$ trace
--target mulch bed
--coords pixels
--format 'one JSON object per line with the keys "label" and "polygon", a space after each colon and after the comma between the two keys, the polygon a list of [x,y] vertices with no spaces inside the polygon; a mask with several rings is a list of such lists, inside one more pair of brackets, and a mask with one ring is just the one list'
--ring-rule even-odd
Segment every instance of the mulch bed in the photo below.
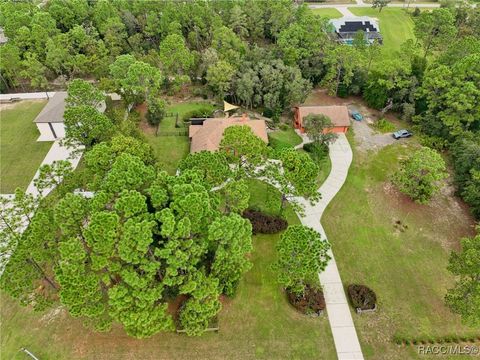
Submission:
{"label": "mulch bed", "polygon": [[316,289],[311,287],[307,285],[303,296],[298,296],[294,294],[287,291],[287,297],[291,305],[303,314],[311,315],[314,314],[320,315],[326,307],[325,301],[323,293],[320,289]]}

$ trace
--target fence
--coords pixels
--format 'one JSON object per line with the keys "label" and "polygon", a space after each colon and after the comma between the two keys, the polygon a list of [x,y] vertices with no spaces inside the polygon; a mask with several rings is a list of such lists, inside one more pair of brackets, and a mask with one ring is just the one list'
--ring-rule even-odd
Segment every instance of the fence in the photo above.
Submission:
{"label": "fence", "polygon": [[[160,131],[159,126],[160,128],[160,124],[157,124],[157,126],[155,134],[157,136],[184,136],[188,135],[188,131],[185,129],[176,130],[168,131]],[[178,113],[167,113],[169,112],[165,113],[164,118],[173,117],[175,117],[175,128],[179,128],[180,126],[178,125],[179,115]]]}

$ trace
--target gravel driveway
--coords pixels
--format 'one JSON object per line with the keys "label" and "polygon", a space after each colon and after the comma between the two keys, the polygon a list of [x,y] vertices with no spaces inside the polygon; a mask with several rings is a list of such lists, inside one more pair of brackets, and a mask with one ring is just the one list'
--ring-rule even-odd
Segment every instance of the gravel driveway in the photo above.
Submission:
{"label": "gravel driveway", "polygon": [[370,150],[378,150],[397,141],[392,137],[391,133],[386,133],[384,134],[376,132],[367,124],[368,120],[364,119],[363,121],[352,121],[352,127],[354,131],[357,149],[365,151]]}

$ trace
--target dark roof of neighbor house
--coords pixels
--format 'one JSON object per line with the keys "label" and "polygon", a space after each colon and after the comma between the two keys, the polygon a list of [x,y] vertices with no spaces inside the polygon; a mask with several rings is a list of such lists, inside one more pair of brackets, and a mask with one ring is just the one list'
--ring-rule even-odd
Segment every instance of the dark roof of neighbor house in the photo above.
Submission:
{"label": "dark roof of neighbor house", "polygon": [[364,16],[362,17],[345,17],[337,19],[333,19],[329,22],[334,26],[336,33],[355,33],[358,31],[363,31],[367,33],[372,32],[380,32],[379,28],[378,23],[375,19],[368,17]]}
{"label": "dark roof of neighbor house", "polygon": [[298,108],[300,120],[307,116],[311,114],[318,115],[324,115],[328,117],[332,122],[333,126],[350,126],[350,118],[347,106],[300,106],[296,108]]}
{"label": "dark roof of neighbor house", "polygon": [[65,100],[67,96],[67,92],[55,92],[55,94],[50,98],[48,102],[35,119],[34,122],[37,123],[61,123],[65,121],[63,117],[65,110],[65,104],[66,106]]}

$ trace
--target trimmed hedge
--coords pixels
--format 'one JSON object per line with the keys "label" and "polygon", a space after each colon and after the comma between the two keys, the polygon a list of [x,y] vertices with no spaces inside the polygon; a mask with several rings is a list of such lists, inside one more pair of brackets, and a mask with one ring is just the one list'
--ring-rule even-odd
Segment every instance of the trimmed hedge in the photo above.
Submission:
{"label": "trimmed hedge", "polygon": [[430,336],[408,337],[395,334],[392,341],[398,345],[412,345],[427,344],[431,344],[466,343],[475,343],[480,342],[480,334],[476,335],[467,335],[469,336],[461,335],[456,335],[436,336],[438,337]]}
{"label": "trimmed hedge", "polygon": [[352,284],[347,288],[350,299],[352,304],[356,309],[367,310],[374,309],[376,302],[376,295],[373,290],[364,285]]}
{"label": "trimmed hedge", "polygon": [[248,209],[243,212],[243,217],[247,219],[251,222],[253,234],[261,233],[262,234],[274,234],[286,229],[289,223],[284,219],[280,217],[268,215],[256,210]]}

